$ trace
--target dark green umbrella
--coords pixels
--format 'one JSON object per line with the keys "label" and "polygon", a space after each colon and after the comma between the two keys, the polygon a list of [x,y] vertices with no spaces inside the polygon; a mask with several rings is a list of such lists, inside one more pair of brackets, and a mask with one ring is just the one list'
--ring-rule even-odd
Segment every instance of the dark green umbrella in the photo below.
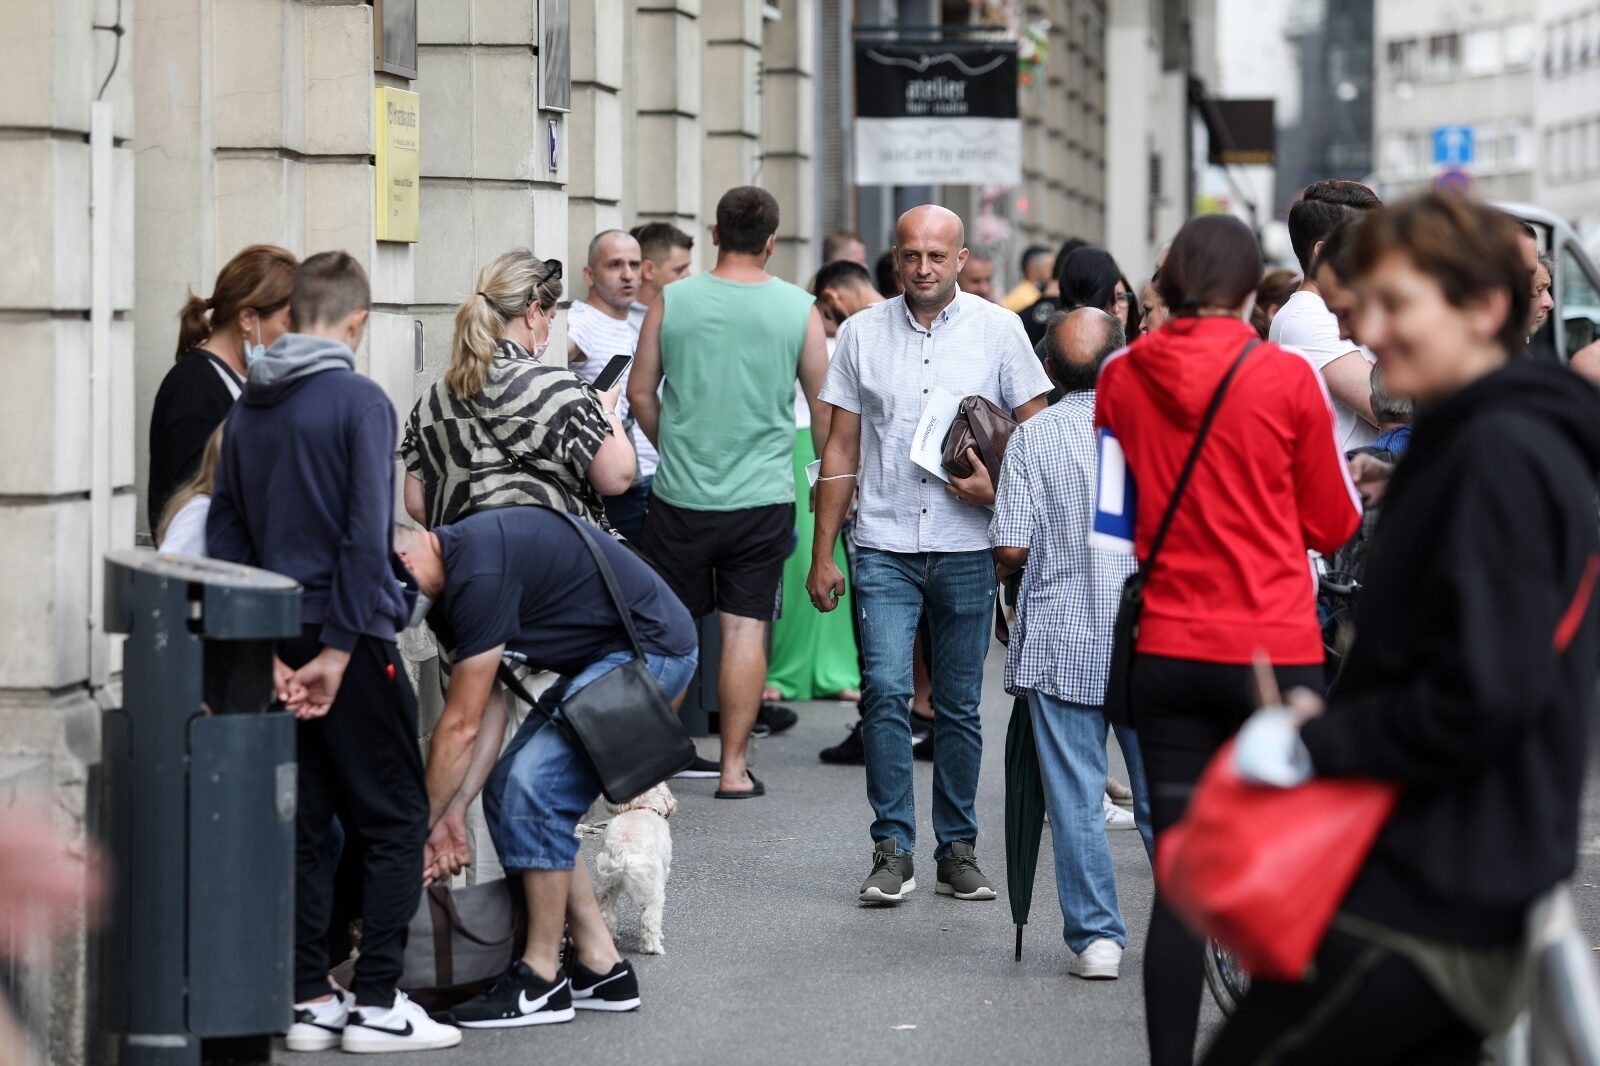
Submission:
{"label": "dark green umbrella", "polygon": [[1045,797],[1034,732],[1027,699],[1016,698],[1007,733],[1005,759],[1006,788],[1005,803],[1005,838],[1008,891],[1016,933],[1015,959],[1021,960],[1023,927],[1030,911],[1045,814]]}

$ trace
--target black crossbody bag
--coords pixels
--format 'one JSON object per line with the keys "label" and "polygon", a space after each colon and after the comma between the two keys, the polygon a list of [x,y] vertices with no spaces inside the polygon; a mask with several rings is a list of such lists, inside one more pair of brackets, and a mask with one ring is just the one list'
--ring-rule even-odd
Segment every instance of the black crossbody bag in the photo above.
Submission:
{"label": "black crossbody bag", "polygon": [[1131,692],[1134,654],[1137,641],[1145,585],[1154,567],[1205,441],[1231,380],[1259,340],[1253,337],[1246,344],[1219,383],[1204,414],[1184,465],[1152,542],[1149,554],[1140,567],[1125,579],[1120,596],[1112,634],[1112,650],[1103,708],[1106,719],[1115,725],[1134,726]]}
{"label": "black crossbody bag", "polygon": [[581,520],[561,510],[546,508],[567,520],[587,545],[628,636],[634,658],[599,677],[561,703],[559,716],[549,716],[504,663],[497,672],[501,682],[536,713],[546,716],[581,751],[599,779],[606,798],[614,803],[624,803],[689,766],[697,755],[694,744],[647,665],[629,609],[609,563]]}

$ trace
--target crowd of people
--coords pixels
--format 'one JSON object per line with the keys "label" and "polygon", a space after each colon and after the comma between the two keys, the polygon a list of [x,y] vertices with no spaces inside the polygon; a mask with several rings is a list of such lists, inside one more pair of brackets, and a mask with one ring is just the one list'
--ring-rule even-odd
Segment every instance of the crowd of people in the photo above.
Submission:
{"label": "crowd of people", "polygon": [[[1326,180],[1299,195],[1287,220],[1299,272],[1265,271],[1257,236],[1231,216],[1200,216],[1183,227],[1136,286],[1108,250],[1077,241],[1025,250],[1016,287],[996,292],[994,255],[967,247],[962,219],[936,204],[907,210],[874,270],[858,235],[830,234],[809,291],[769,274],[780,204],[761,188],[732,188],[717,205],[712,269],[691,273],[694,238],[665,222],[594,234],[567,317],[565,361],[545,357],[565,293],[562,263],[513,250],[485,265],[457,312],[448,369],[401,420],[380,388],[353,369],[371,301],[364,271],[348,254],[247,247],[183,310],[177,361],[159,390],[151,427],[150,523],[161,548],[266,567],[301,582],[303,634],[278,646],[275,688],[299,722],[294,1050],[410,1051],[454,1046],[465,1029],[531,1026],[640,1005],[639,981],[603,921],[575,833],[602,785],[566,731],[552,727],[566,701],[637,654],[665,697],[682,704],[707,633],[715,632],[718,758],[688,767],[726,801],[766,795],[750,766],[750,738],[794,724],[784,699],[857,701],[860,721],[822,760],[863,765],[870,809],[861,905],[892,906],[916,891],[915,758],[932,760],[935,892],[972,903],[998,898],[977,856],[982,685],[997,609],[1010,620],[1003,683],[1038,738],[1070,975],[1115,980],[1127,942],[1106,830],[1136,827],[1150,857],[1183,816],[1202,770],[1242,727],[1263,740],[1240,750],[1239,773],[1283,788],[1314,776],[1388,779],[1402,794],[1304,982],[1256,982],[1203,1061],[1470,1062],[1518,1008],[1522,921],[1532,901],[1574,869],[1587,711],[1600,658],[1599,397],[1588,350],[1563,367],[1530,345],[1552,307],[1536,233],[1481,202],[1433,193],[1387,206],[1361,184]],[[425,881],[452,877],[473,861],[466,812],[480,795],[493,845],[529,916],[525,949],[485,991],[433,1017],[399,990],[405,938]],[[1204,945],[1157,889],[1142,966],[1151,1062],[1195,1062]],[[914,437],[935,394],[985,398],[1019,423],[995,472],[969,450],[966,474],[920,465]],[[1359,541],[1364,562],[1353,644],[1342,646],[1334,684],[1311,557],[1342,558]],[[425,621],[441,651],[446,702],[425,754],[397,633]],[[1126,708],[1107,705],[1115,623],[1126,579],[1145,582]],[[512,733],[506,670],[556,678]],[[350,988],[328,976],[344,950],[336,914],[363,921]],[[1290,711],[1264,719],[1253,665],[1267,660]],[[1114,733],[1130,779],[1108,780],[1108,733]],[[396,458],[407,525],[395,525]]]}

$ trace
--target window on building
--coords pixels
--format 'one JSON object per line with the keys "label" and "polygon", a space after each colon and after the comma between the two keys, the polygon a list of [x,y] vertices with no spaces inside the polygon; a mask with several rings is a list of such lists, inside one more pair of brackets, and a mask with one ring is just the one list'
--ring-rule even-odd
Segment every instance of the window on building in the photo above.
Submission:
{"label": "window on building", "polygon": [[1505,150],[1507,166],[1517,171],[1532,171],[1535,166],[1535,155],[1534,132],[1530,127],[1518,125],[1508,129]]}
{"label": "window on building", "polygon": [[1519,69],[1533,65],[1538,48],[1537,26],[1531,22],[1520,22],[1507,25],[1503,30],[1502,61],[1506,69]]}
{"label": "window on building", "polygon": [[1380,166],[1384,173],[1398,178],[1403,174],[1406,163],[1405,152],[1405,136],[1398,133],[1388,133],[1383,136],[1380,148]]}
{"label": "window on building", "polygon": [[1461,51],[1461,37],[1456,33],[1433,35],[1428,41],[1426,72],[1429,78],[1435,80],[1446,80],[1455,77],[1460,67]]}
{"label": "window on building", "polygon": [[1473,170],[1485,176],[1499,173],[1505,168],[1502,156],[1502,133],[1496,126],[1480,125],[1475,128]]}
{"label": "window on building", "polygon": [[1421,74],[1421,45],[1417,39],[1403,39],[1388,42],[1386,50],[1386,67],[1390,80],[1397,82],[1415,81]]}
{"label": "window on building", "polygon": [[1473,30],[1464,36],[1462,48],[1463,59],[1462,64],[1464,73],[1469,76],[1483,76],[1498,72],[1502,66],[1502,33],[1499,28]]}

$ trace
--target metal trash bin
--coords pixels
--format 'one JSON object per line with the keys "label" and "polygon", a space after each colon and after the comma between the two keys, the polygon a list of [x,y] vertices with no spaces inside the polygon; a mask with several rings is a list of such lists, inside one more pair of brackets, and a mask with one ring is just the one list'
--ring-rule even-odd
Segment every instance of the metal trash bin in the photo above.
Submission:
{"label": "metal trash bin", "polygon": [[115,1036],[121,1066],[192,1066],[202,1061],[202,1038],[256,1037],[285,1030],[292,1020],[296,775],[294,719],[275,704],[272,641],[300,633],[300,585],[271,571],[141,549],[106,555],[106,629],[125,634],[123,708],[106,712],[103,737],[107,847],[114,867],[110,926],[104,946],[102,996],[104,1028]]}

